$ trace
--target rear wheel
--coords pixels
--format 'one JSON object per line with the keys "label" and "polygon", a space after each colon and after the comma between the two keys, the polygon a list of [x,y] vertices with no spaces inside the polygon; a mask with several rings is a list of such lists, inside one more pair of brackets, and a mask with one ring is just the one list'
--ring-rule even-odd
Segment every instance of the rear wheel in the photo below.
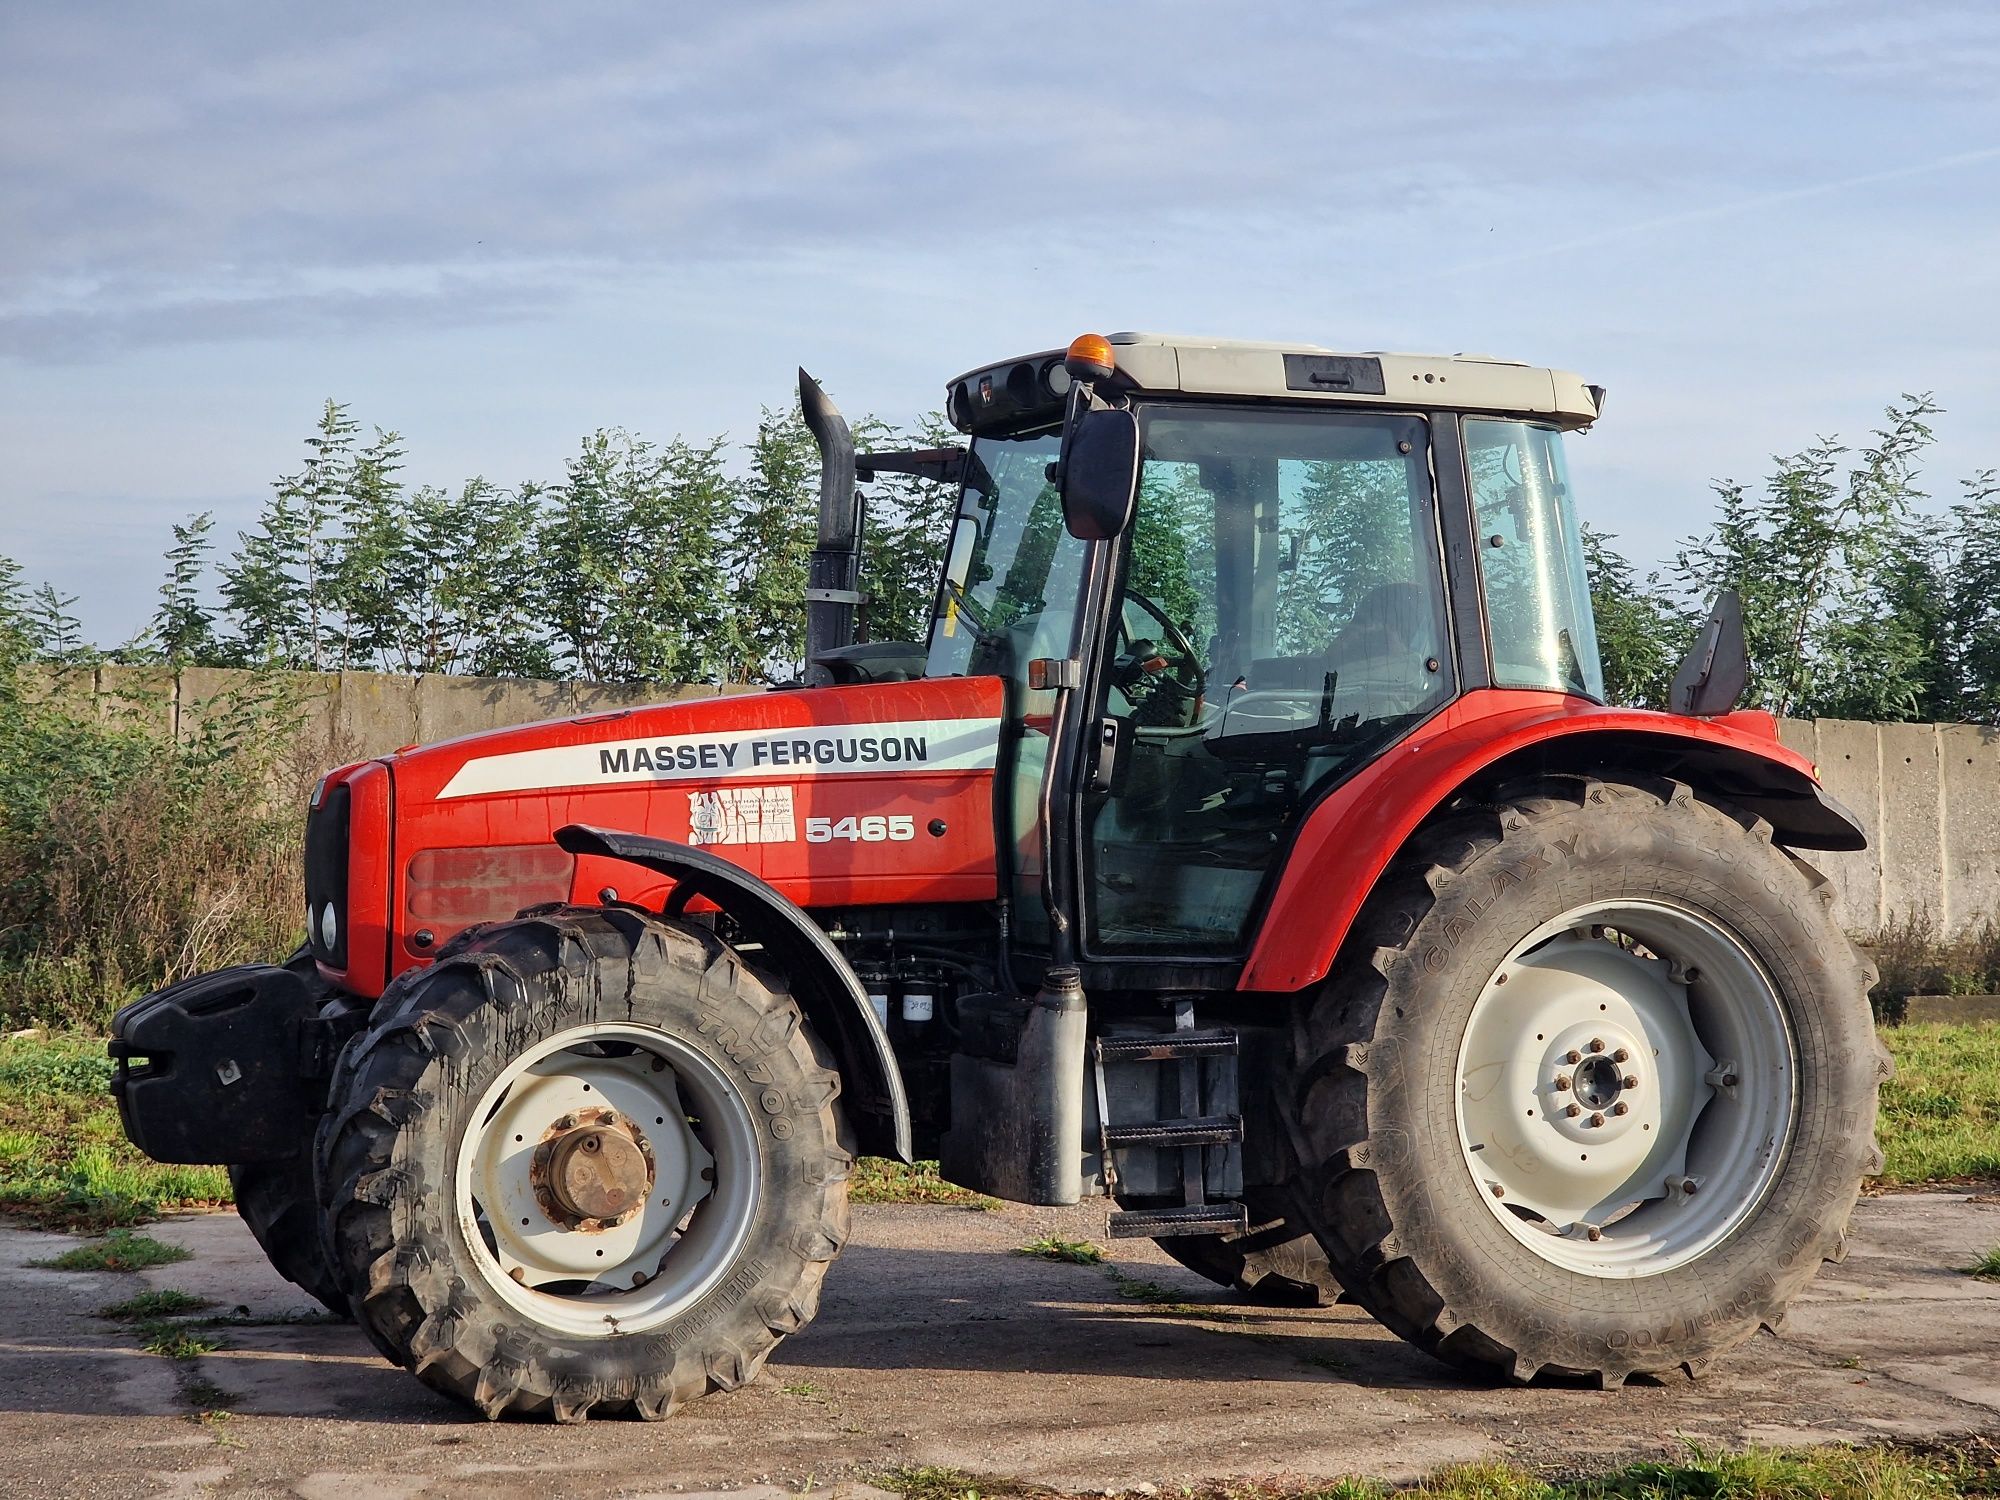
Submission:
{"label": "rear wheel", "polygon": [[702,927],[626,909],[564,909],[491,926],[387,995],[371,1026],[345,1053],[319,1150],[332,1262],[364,1329],[386,1356],[488,1416],[529,1415],[574,1422],[594,1412],[660,1419],[688,1398],[750,1380],[778,1341],[814,1316],[824,1272],[846,1238],[849,1154],[834,1071],[788,995]]}
{"label": "rear wheel", "polygon": [[1271,1306],[1328,1306],[1337,1301],[1341,1290],[1323,1250],[1280,1191],[1251,1189],[1244,1194],[1251,1227],[1241,1235],[1172,1236],[1155,1240],[1160,1249],[1185,1267],[1222,1286],[1233,1288],[1250,1301]]}
{"label": "rear wheel", "polygon": [[1881,1164],[1872,1136],[1878,1083],[1889,1071],[1867,1008],[1868,970],[1831,918],[1822,879],[1770,843],[1768,827],[1672,784],[1558,779],[1519,788],[1433,826],[1383,880],[1329,984],[1298,1014],[1293,1124],[1313,1150],[1301,1198],[1343,1283],[1387,1326],[1445,1360],[1521,1381],[1546,1373],[1611,1383],[1680,1366],[1692,1373],[1781,1314],[1826,1258],[1837,1258],[1862,1178]]}

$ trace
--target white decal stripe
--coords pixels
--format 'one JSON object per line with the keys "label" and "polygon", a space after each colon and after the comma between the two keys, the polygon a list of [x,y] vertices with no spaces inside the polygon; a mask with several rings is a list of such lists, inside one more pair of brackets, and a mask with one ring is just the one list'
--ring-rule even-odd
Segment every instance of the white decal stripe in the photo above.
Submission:
{"label": "white decal stripe", "polygon": [[1000,721],[985,718],[888,722],[879,724],[779,727],[630,739],[522,751],[472,759],[457,770],[439,795],[441,799],[563,788],[650,782],[757,780],[776,782],[839,774],[907,774],[992,769],[996,763]]}

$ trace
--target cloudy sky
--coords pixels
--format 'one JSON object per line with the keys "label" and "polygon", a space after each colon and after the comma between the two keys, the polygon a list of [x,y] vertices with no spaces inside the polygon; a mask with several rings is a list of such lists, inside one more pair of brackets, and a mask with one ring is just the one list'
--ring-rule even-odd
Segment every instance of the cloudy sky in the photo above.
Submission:
{"label": "cloudy sky", "polygon": [[0,8],[0,550],[76,596],[89,630],[109,643],[142,625],[172,520],[213,509],[224,537],[247,525],[328,395],[406,436],[414,480],[548,478],[587,430],[743,434],[806,364],[847,409],[903,417],[937,405],[946,375],[1090,329],[1165,329],[1365,348],[1475,350],[1572,368],[1612,390],[1606,422],[1571,457],[1587,508],[1641,558],[1658,557],[1705,515],[1710,480],[1761,475],[1770,454],[1828,433],[1859,440],[1897,392],[1933,390],[1947,409],[1930,482],[1941,497],[2000,452],[2000,6],[1964,3],[1347,4],[922,5],[881,0],[759,4],[105,5],[24,1]]}

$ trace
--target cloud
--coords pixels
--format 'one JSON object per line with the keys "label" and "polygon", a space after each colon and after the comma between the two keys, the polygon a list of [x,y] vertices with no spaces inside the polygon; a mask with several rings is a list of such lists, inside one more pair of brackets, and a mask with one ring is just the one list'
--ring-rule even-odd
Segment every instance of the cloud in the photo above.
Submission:
{"label": "cloud", "polygon": [[972,279],[987,259],[1039,253],[1072,268],[1166,242],[1219,258],[1274,234],[1358,249],[1362,263],[1397,225],[1486,227],[1553,189],[1610,206],[1712,191],[1715,175],[1775,191],[1790,147],[1735,123],[1775,104],[1819,115],[1830,142],[1850,132],[1824,97],[1828,80],[1875,93],[1923,93],[1935,111],[2000,47],[1979,9],[1940,7],[1922,29],[1879,21],[1868,6],[1682,7],[1655,16],[1574,5],[1498,11],[1465,0],[1420,10],[1300,3],[1228,8],[1191,4],[1050,11],[1025,25],[1017,8],[934,8],[842,2],[721,7],[590,4],[503,14],[486,7],[288,9],[245,5],[13,10],[0,37],[0,308],[17,359],[103,358],[126,346],[523,315],[628,267],[647,270],[820,253],[832,262],[959,249]]}

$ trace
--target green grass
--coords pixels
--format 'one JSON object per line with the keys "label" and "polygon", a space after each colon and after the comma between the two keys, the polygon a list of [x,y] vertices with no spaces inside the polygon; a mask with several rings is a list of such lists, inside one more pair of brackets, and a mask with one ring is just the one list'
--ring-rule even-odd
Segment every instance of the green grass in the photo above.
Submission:
{"label": "green grass", "polygon": [[1093,1243],[1048,1236],[1043,1236],[1017,1248],[1013,1254],[1079,1265],[1098,1265],[1105,1261],[1106,1251]]}
{"label": "green grass", "polygon": [[862,1157],[857,1161],[850,1183],[850,1201],[861,1204],[921,1204],[954,1206],[977,1210],[999,1209],[1000,1201],[943,1180],[936,1161],[921,1161],[911,1166],[878,1157]]}
{"label": "green grass", "polygon": [[140,1347],[147,1352],[174,1360],[191,1360],[226,1347],[222,1339],[194,1324],[174,1319],[154,1319],[140,1324],[137,1330],[140,1338]]}
{"label": "green grass", "polygon": [[1979,1279],[2000,1282],[2000,1246],[1987,1251],[1966,1268],[1969,1275]]}
{"label": "green grass", "polygon": [[1887,1185],[1912,1186],[1931,1182],[2000,1177],[2000,1026],[1952,1025],[1931,1023],[1884,1027],[1881,1034],[1897,1064],[1897,1077],[1883,1086],[1878,1135],[1887,1160],[1880,1181]]}
{"label": "green grass", "polygon": [[1110,1277],[1118,1295],[1126,1300],[1144,1303],[1165,1312],[1180,1313],[1195,1313],[1200,1311],[1185,1302],[1183,1295],[1149,1280],[1133,1278],[1111,1268]]}
{"label": "green grass", "polygon": [[166,1211],[227,1204],[231,1199],[226,1171],[218,1167],[165,1165],[148,1160],[126,1141],[108,1088],[113,1069],[101,1040],[76,1034],[62,1033],[0,1039],[0,1209],[23,1216],[42,1227],[94,1232],[146,1223]]}
{"label": "green grass", "polygon": [[187,1260],[192,1254],[183,1248],[125,1230],[114,1230],[102,1239],[69,1250],[47,1260],[31,1262],[37,1266],[56,1270],[126,1272]]}
{"label": "green grass", "polygon": [[[1505,1463],[1455,1466],[1414,1485],[1396,1486],[1363,1479],[1277,1483],[1240,1480],[1175,1489],[1178,1500],[1387,1500],[1391,1497],[1427,1497],[1431,1500],[1956,1500],[1960,1497],[2000,1495],[2000,1463],[1992,1446],[1974,1439],[1964,1446],[1923,1449],[1838,1447],[1722,1453],[1695,1447],[1672,1461],[1636,1463],[1598,1474],[1572,1477],[1542,1473]],[[904,1466],[873,1475],[873,1482],[910,1500],[1053,1500],[1057,1492],[1025,1481],[976,1475],[945,1466]]]}
{"label": "green grass", "polygon": [[166,1289],[147,1291],[100,1309],[98,1317],[122,1321],[144,1321],[185,1315],[201,1311],[213,1305],[210,1301],[179,1290]]}
{"label": "green grass", "polygon": [[[99,1039],[69,1032],[0,1039],[0,1207],[44,1227],[96,1232],[146,1223],[164,1212],[227,1205],[231,1200],[227,1174],[220,1167],[163,1165],[144,1158],[125,1140],[108,1087],[112,1069]],[[2000,1176],[2000,1027],[1925,1025],[1888,1026],[1882,1033],[1898,1064],[1898,1077],[1884,1088],[1880,1133],[1887,1160],[1881,1182],[1893,1186]],[[921,1204],[992,1210],[998,1201],[943,1180],[934,1161],[908,1166],[877,1158],[858,1161],[851,1186],[853,1201],[864,1204]]]}

